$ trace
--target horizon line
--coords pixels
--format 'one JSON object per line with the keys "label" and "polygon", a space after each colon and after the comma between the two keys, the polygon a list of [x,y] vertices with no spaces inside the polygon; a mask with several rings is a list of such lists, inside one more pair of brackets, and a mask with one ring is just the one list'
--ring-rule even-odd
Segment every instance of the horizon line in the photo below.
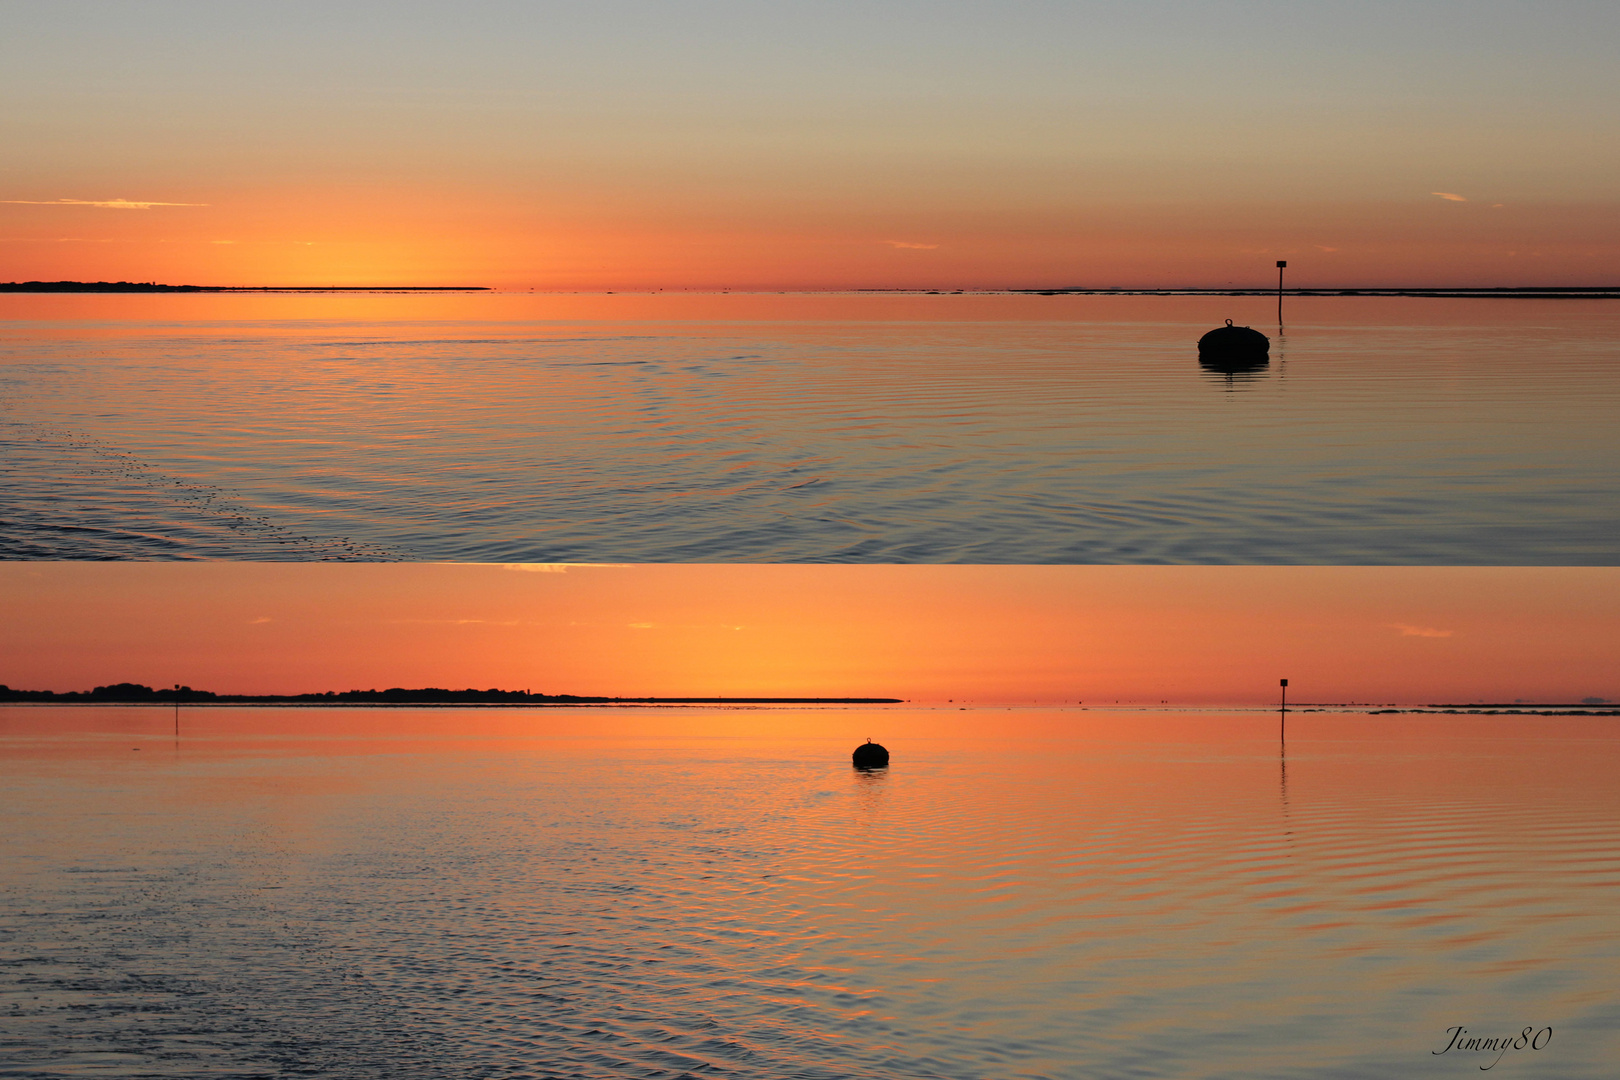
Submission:
{"label": "horizon line", "polygon": [[1274,296],[1283,298],[1408,298],[1416,300],[1620,300],[1620,285],[1403,285],[1315,285],[1289,288],[1239,287],[1216,288],[1199,285],[1167,285],[1163,287],[1083,287],[1077,284],[1060,287],[981,287],[941,288],[909,287],[774,288],[664,287],[620,288],[544,288],[497,285],[167,285],[155,282],[30,282],[0,282],[0,293],[11,295],[215,295],[227,293],[479,293],[492,295],[587,296],[655,296],[667,294],[694,296],[1164,296]]}
{"label": "horizon line", "polygon": [[438,688],[332,691],[295,694],[224,694],[182,686],[158,689],[138,684],[115,684],[82,691],[22,690],[0,684],[0,706],[100,706],[176,708],[258,706],[299,707],[426,707],[523,708],[664,705],[908,705],[930,708],[951,706],[957,709],[1058,709],[1138,711],[1219,710],[1302,712],[1330,709],[1364,709],[1371,715],[1383,713],[1444,713],[1620,716],[1620,702],[1595,697],[1576,701],[1443,702],[1300,701],[1284,706],[1274,701],[1204,701],[1200,702],[1096,701],[1089,705],[1082,699],[1035,700],[845,696],[803,696],[731,695],[697,696],[536,694],[526,690],[450,690]]}
{"label": "horizon line", "polygon": [[502,294],[587,295],[655,295],[666,292],[703,295],[1105,295],[1342,297],[1347,296],[1469,298],[1620,298],[1620,285],[1524,285],[1469,286],[1421,285],[1321,285],[1285,287],[1176,285],[1172,286],[1108,286],[1056,285],[1004,286],[835,286],[810,288],[694,286],[658,286],[577,288],[510,285],[427,285],[385,284],[349,285],[203,285],[118,281],[0,281],[0,293],[205,293],[484,292]]}

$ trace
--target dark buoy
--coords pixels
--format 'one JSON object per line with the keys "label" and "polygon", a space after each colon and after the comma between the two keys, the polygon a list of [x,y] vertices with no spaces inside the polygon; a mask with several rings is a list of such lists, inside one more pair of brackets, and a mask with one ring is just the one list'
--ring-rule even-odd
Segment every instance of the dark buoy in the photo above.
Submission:
{"label": "dark buoy", "polygon": [[887,767],[889,760],[889,753],[885,747],[868,739],[866,743],[856,747],[852,755],[854,768],[863,770]]}
{"label": "dark buoy", "polygon": [[1248,327],[1236,327],[1229,318],[1225,326],[1214,329],[1201,337],[1198,344],[1200,362],[1206,366],[1239,370],[1261,366],[1269,361],[1269,340],[1265,334]]}

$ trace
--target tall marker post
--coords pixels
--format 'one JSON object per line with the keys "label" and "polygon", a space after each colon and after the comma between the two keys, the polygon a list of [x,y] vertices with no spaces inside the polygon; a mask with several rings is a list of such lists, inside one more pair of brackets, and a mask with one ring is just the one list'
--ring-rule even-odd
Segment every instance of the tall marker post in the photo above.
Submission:
{"label": "tall marker post", "polygon": [[1280,260],[1275,263],[1278,270],[1277,303],[1277,316],[1279,332],[1281,332],[1283,323],[1282,318],[1283,283],[1283,272],[1287,265],[1286,260]]}
{"label": "tall marker post", "polygon": [[1281,695],[1280,714],[1280,734],[1285,733],[1286,713],[1286,690],[1288,686],[1288,680],[1285,678],[1280,680]]}

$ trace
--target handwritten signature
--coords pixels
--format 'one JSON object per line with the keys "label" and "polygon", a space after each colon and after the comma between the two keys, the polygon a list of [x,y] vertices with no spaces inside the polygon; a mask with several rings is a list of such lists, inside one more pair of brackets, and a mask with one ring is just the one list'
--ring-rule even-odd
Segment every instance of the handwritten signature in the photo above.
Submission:
{"label": "handwritten signature", "polygon": [[1487,1071],[1494,1067],[1509,1050],[1540,1050],[1546,1047],[1552,1039],[1553,1029],[1549,1026],[1538,1030],[1528,1025],[1516,1036],[1482,1037],[1470,1034],[1467,1028],[1460,1025],[1446,1029],[1451,1039],[1442,1050],[1431,1051],[1432,1055],[1442,1055],[1454,1049],[1461,1051],[1494,1052],[1496,1056],[1490,1063],[1478,1066],[1481,1071]]}

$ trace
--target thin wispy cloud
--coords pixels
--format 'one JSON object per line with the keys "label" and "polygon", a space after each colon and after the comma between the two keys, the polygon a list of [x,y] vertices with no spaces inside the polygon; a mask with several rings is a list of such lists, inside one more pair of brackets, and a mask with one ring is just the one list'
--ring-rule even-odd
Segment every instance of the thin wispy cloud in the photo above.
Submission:
{"label": "thin wispy cloud", "polygon": [[320,242],[312,241],[267,240],[207,239],[185,238],[176,239],[172,238],[159,238],[153,242],[164,244],[196,244],[219,245],[253,244],[260,245],[289,245],[312,246]]}
{"label": "thin wispy cloud", "polygon": [[740,625],[720,624],[664,624],[653,622],[631,622],[623,625],[627,628],[639,630],[662,629],[670,629],[682,631],[707,631],[718,630],[741,631],[746,628]]}
{"label": "thin wispy cloud", "polygon": [[1448,638],[1454,635],[1455,631],[1447,629],[1440,629],[1398,623],[1392,624],[1392,628],[1397,629],[1402,636],[1430,638]]}
{"label": "thin wispy cloud", "polygon": [[565,573],[573,569],[623,568],[626,564],[582,563],[515,563],[511,564],[500,564],[501,569],[511,571],[535,573]]}
{"label": "thin wispy cloud", "polygon": [[422,618],[379,619],[383,625],[463,626],[492,626],[503,627],[544,625],[536,622],[515,619],[453,618],[444,619]]}
{"label": "thin wispy cloud", "polygon": [[64,198],[55,200],[0,200],[0,203],[15,205],[60,206],[87,206],[97,208],[127,210],[146,210],[155,207],[194,207],[211,205],[206,204],[154,201],[134,201],[122,199],[102,200],[85,200]]}
{"label": "thin wispy cloud", "polygon": [[924,250],[936,250],[941,245],[899,241],[892,241],[884,241],[890,246],[897,249]]}
{"label": "thin wispy cloud", "polygon": [[720,624],[696,624],[662,623],[647,621],[624,623],[571,620],[564,625],[571,628],[586,628],[596,630],[614,630],[625,629],[642,630],[709,631],[718,630],[741,631],[747,628],[742,625]]}
{"label": "thin wispy cloud", "polygon": [[1447,201],[1462,202],[1466,202],[1470,200],[1460,194],[1444,192],[1431,192],[1430,194],[1437,196]]}
{"label": "thin wispy cloud", "polygon": [[[241,244],[315,246],[318,241],[262,240],[212,239],[197,239],[191,238],[181,239],[159,238],[148,242],[168,244],[241,245]],[[108,237],[98,238],[74,237],[0,237],[0,243],[127,243],[132,242],[127,238]]]}

